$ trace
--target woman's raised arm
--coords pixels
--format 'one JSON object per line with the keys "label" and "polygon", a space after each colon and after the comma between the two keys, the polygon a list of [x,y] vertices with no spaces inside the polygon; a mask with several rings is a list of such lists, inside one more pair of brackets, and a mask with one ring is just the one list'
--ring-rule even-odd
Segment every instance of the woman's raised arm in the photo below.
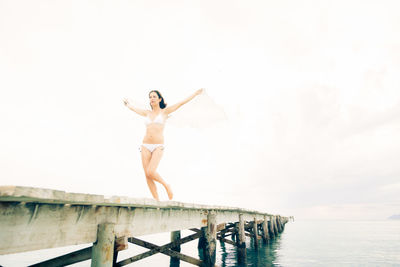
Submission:
{"label": "woman's raised arm", "polygon": [[198,90],[193,94],[182,101],[175,104],[171,106],[165,108],[164,111],[167,114],[169,114],[175,111],[183,105],[187,103],[197,96],[198,95],[199,95],[205,90],[202,88]]}
{"label": "woman's raised arm", "polygon": [[133,106],[129,103],[128,99],[124,98],[126,99],[123,99],[123,101],[125,105],[126,106],[131,110],[138,114],[142,116],[147,116],[148,112],[148,111],[143,109],[137,108]]}

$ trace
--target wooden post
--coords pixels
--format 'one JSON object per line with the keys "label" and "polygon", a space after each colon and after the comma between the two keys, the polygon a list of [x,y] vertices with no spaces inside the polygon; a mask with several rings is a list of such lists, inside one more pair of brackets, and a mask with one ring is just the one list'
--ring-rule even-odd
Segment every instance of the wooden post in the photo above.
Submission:
{"label": "wooden post", "polygon": [[258,249],[258,228],[257,219],[258,218],[254,217],[253,227],[254,241],[254,245],[255,249]]}
{"label": "wooden post", "polygon": [[264,221],[262,223],[262,230],[263,236],[262,236],[264,244],[265,242],[266,244],[269,238],[268,227],[268,223],[266,215],[264,215]]}
{"label": "wooden post", "polygon": [[[171,242],[173,242],[181,239],[181,231],[175,231],[171,232]],[[178,258],[170,257],[170,263],[171,267],[173,264],[175,267],[180,260]],[[171,250],[178,252],[182,251],[181,250],[181,248],[180,244],[174,247],[171,247]]]}
{"label": "wooden post", "polygon": [[282,224],[282,220],[280,215],[279,214],[276,218],[276,219],[278,223],[278,229],[279,233],[282,233],[283,229]]}
{"label": "wooden post", "polygon": [[215,265],[216,257],[216,232],[217,228],[216,219],[216,214],[211,212],[209,212],[207,216],[207,227],[203,227],[202,229],[204,238],[203,255],[204,262],[205,266],[213,266]]}
{"label": "wooden post", "polygon": [[282,233],[284,229],[284,218],[279,215],[279,219],[280,231]]}
{"label": "wooden post", "polygon": [[112,267],[113,263],[115,235],[114,232],[114,224],[109,223],[106,223],[98,225],[97,237],[97,241],[93,244],[92,255],[91,267]]}
{"label": "wooden post", "polygon": [[[203,234],[199,237],[198,244],[198,249],[203,249],[205,241],[205,236],[204,238]],[[201,233],[203,233],[207,230],[204,229],[207,227],[201,227],[200,229]]]}
{"label": "wooden post", "polygon": [[274,228],[275,236],[277,236],[279,232],[278,230],[277,221],[277,217],[275,216],[273,216],[273,220],[274,224],[273,223]]}
{"label": "wooden post", "polygon": [[244,228],[244,224],[243,215],[241,214],[239,214],[239,221],[237,225],[237,229],[238,235],[236,241],[237,241],[238,259],[238,263],[241,264],[245,264],[246,262],[247,255],[246,254],[245,232]]}
{"label": "wooden post", "polygon": [[271,239],[275,238],[276,235],[275,234],[274,219],[273,218],[275,217],[271,216],[270,215],[268,224],[269,228],[269,232],[270,236]]}
{"label": "wooden post", "polygon": [[231,240],[235,242],[237,242],[237,233],[236,229],[237,231],[237,226],[235,226],[235,230],[232,232],[231,236]]}
{"label": "wooden post", "polygon": [[280,228],[279,219],[279,215],[275,216],[275,221],[276,229],[277,233],[280,233],[281,232]]}
{"label": "wooden post", "polygon": [[281,220],[279,215],[277,216],[276,217],[277,225],[278,233],[281,233],[282,231],[281,224]]}

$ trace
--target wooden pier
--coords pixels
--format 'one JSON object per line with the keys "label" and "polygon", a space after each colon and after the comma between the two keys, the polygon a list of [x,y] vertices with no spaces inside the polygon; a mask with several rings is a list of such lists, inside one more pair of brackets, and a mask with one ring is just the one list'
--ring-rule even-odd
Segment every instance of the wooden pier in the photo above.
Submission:
{"label": "wooden pier", "polygon": [[[91,259],[91,266],[123,266],[158,253],[162,253],[171,257],[171,261],[181,260],[197,266],[215,266],[217,240],[238,247],[238,262],[246,262],[246,237],[252,238],[256,250],[261,239],[264,243],[274,238],[284,230],[285,224],[293,217],[286,217],[237,208],[191,204],[171,201],[160,202],[152,199],[143,199],[113,196],[107,198],[100,195],[81,194],[47,189],[13,186],[0,186],[0,255],[50,248],[82,244],[93,243],[93,246],[48,260],[40,263],[32,263],[32,266],[63,266]],[[139,239],[140,236],[171,231],[171,243],[160,246]],[[146,252],[117,262],[117,252],[128,248],[128,242],[150,250]],[[199,259],[180,253],[180,247],[183,243],[198,239]],[[182,238],[180,230],[189,230],[194,232],[190,235]]]}

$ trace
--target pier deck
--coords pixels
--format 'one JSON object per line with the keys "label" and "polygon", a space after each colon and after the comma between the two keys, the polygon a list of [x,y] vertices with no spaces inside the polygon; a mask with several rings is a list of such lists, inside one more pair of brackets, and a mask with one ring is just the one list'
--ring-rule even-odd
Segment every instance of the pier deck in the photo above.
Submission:
{"label": "pier deck", "polygon": [[[200,238],[199,243],[203,241],[205,249],[215,242],[215,238],[224,239],[238,245],[239,239],[234,242],[224,238],[230,234],[241,238],[239,221],[243,227],[253,233],[258,243],[258,227],[264,240],[282,231],[289,218],[251,210],[229,207],[192,204],[172,201],[162,202],[150,199],[143,199],[113,196],[109,197],[98,195],[71,193],[55,190],[15,186],[0,186],[0,255],[42,249],[89,243],[94,243],[93,249],[85,252],[92,260],[92,266],[107,266],[118,265],[115,260],[111,260],[111,265],[103,265],[94,263],[101,255],[93,256],[101,249],[96,249],[96,245],[111,238],[112,242],[106,246],[114,246],[114,253],[110,253],[115,257],[117,244],[121,248],[127,247],[126,241],[155,250],[173,253],[169,256],[183,260],[181,254],[175,250],[178,255],[171,252],[171,245],[163,249],[151,247],[147,242],[142,243],[137,237],[145,235],[166,232],[175,232],[175,245],[179,247],[180,236],[177,231],[191,229],[198,234],[193,235],[193,239]],[[207,260],[192,260],[194,265],[212,266],[212,246],[206,250],[211,253],[211,263]]]}

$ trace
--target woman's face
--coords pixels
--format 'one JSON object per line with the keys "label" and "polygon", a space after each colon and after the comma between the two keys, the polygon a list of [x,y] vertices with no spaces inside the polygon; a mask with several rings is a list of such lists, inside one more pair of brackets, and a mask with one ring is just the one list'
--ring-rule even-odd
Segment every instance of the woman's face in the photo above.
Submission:
{"label": "woman's face", "polygon": [[149,98],[151,106],[155,106],[159,105],[160,101],[161,103],[161,98],[159,98],[157,93],[156,92],[152,92],[149,94]]}

